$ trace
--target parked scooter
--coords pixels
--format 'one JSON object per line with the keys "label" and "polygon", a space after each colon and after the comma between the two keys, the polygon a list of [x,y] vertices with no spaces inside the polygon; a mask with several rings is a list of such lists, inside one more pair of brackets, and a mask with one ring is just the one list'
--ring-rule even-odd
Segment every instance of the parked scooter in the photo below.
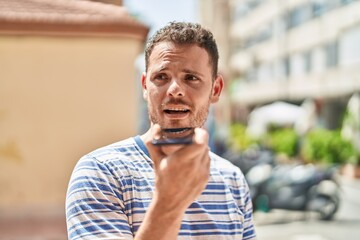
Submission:
{"label": "parked scooter", "polygon": [[331,220],[339,208],[340,200],[339,193],[340,189],[336,179],[336,168],[321,169],[312,164],[303,165],[301,164],[286,164],[279,165],[263,164],[259,164],[250,169],[246,175],[250,190],[255,210],[268,211],[272,209],[279,209],[318,212],[321,220]]}
{"label": "parked scooter", "polygon": [[331,220],[334,216],[338,209],[340,204],[340,198],[339,194],[340,188],[336,176],[336,168],[329,168],[323,169],[311,164],[304,165],[302,164],[276,164],[274,155],[271,150],[258,148],[260,149],[251,149],[241,154],[228,153],[224,156],[242,170],[248,182],[252,198],[254,210],[258,210],[267,212],[273,209],[279,209],[318,212],[321,220]]}

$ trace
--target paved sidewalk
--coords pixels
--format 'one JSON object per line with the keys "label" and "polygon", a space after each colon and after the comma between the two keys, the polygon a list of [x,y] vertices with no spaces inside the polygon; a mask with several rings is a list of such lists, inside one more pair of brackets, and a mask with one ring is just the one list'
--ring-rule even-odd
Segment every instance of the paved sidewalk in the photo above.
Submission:
{"label": "paved sidewalk", "polygon": [[358,240],[360,235],[360,179],[350,179],[342,177],[340,178],[341,188],[341,204],[338,212],[335,216],[335,219],[331,221],[319,221],[316,216],[311,215],[307,215],[303,212],[299,212],[279,210],[274,210],[268,213],[255,212],[255,221],[257,224],[257,232],[259,240],[340,240],[344,239],[351,240]]}

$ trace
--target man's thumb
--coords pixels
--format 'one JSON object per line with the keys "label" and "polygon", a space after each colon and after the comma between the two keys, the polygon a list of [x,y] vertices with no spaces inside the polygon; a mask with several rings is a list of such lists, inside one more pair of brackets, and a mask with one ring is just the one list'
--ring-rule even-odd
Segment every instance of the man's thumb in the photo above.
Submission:
{"label": "man's thumb", "polygon": [[[151,141],[146,142],[146,146],[149,152],[151,158],[154,164],[155,168],[156,169],[160,162],[165,156],[166,155],[162,152],[161,147],[153,145]],[[151,131],[150,137],[153,139],[157,139],[160,138],[161,134],[161,129],[159,125],[157,124],[156,124],[152,126]]]}

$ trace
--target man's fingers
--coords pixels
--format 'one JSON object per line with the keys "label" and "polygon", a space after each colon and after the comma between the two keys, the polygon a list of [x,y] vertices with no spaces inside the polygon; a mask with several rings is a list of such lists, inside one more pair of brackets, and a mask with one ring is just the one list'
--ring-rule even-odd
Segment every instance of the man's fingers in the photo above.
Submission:
{"label": "man's fingers", "polygon": [[[201,128],[195,128],[194,130],[193,143],[189,145],[185,145],[179,144],[180,145],[162,146],[156,146],[149,142],[147,143],[147,147],[149,151],[152,160],[153,160],[156,170],[160,164],[161,160],[168,156],[169,156],[176,152],[177,153],[175,158],[169,158],[175,161],[181,161],[190,162],[197,158],[197,164],[204,164],[208,165],[208,154],[209,150],[208,143],[208,135],[207,131]],[[160,138],[161,134],[161,128],[158,124],[154,124],[151,129],[151,138],[154,139]]]}
{"label": "man's fingers", "polygon": [[[154,163],[156,169],[160,162],[165,156],[160,147],[156,146],[153,145],[151,141],[149,141],[146,145],[147,148],[149,152],[150,156]],[[152,139],[156,139],[160,138],[161,134],[161,127],[157,124],[155,124],[151,129],[151,137]]]}
{"label": "man's fingers", "polygon": [[200,156],[201,158],[204,153],[204,151],[208,152],[209,149],[208,144],[208,133],[203,129],[199,128],[195,128],[194,132],[195,132],[193,139],[193,143],[189,145],[187,145],[181,149],[178,150],[178,154],[181,156],[185,156],[184,157],[185,162],[187,160],[192,161],[192,159]]}
{"label": "man's fingers", "polygon": [[155,123],[151,129],[151,131],[153,138],[154,139],[159,139],[161,136],[161,129],[160,125],[156,124]]}
{"label": "man's fingers", "polygon": [[193,140],[196,144],[205,145],[207,146],[208,144],[209,137],[207,131],[201,128],[195,128],[194,131],[195,132]]}

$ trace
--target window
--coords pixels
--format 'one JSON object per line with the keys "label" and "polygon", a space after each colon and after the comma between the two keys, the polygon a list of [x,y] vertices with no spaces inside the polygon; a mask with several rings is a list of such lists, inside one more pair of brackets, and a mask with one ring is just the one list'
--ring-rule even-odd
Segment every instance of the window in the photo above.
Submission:
{"label": "window", "polygon": [[290,60],[288,56],[284,58],[283,61],[285,73],[285,76],[289,76],[291,71]]}
{"label": "window", "polygon": [[299,77],[305,75],[306,70],[305,69],[305,62],[303,56],[303,54],[296,54],[291,56],[290,60],[291,68],[290,66],[291,72],[291,76],[295,77]]}
{"label": "window", "polygon": [[237,4],[234,9],[233,14],[233,20],[236,20],[246,16],[248,14],[249,10],[249,8],[247,4]]}
{"label": "window", "polygon": [[313,13],[314,17],[318,17],[324,14],[326,11],[327,0],[314,0],[312,7],[313,9]]}
{"label": "window", "polygon": [[261,29],[257,30],[255,34],[251,36],[244,41],[244,48],[247,48],[260,43],[264,41],[269,40],[272,36],[272,22],[271,22],[268,24],[264,25]]}
{"label": "window", "polygon": [[326,62],[326,66],[330,68],[333,67],[337,66],[338,62],[338,45],[337,41],[333,41],[335,42],[331,42],[326,45],[325,44]]}
{"label": "window", "polygon": [[314,50],[312,56],[311,63],[312,61],[312,68],[314,73],[323,73],[323,72],[325,69],[325,64],[326,59],[325,52],[323,47],[319,47],[315,49]]}
{"label": "window", "polygon": [[273,75],[272,68],[271,64],[267,63],[263,63],[259,66],[258,73],[258,81],[261,82],[268,82],[272,80],[273,79]]}
{"label": "window", "polygon": [[360,63],[360,26],[357,26],[344,32],[339,41],[338,51],[339,55],[339,64],[342,66],[347,66],[351,65],[358,64]]}
{"label": "window", "polygon": [[341,3],[342,5],[346,5],[351,3],[357,0],[341,0]]}
{"label": "window", "polygon": [[287,18],[287,23],[288,29],[290,29],[300,25],[311,19],[313,16],[312,10],[312,6],[310,4],[306,4],[306,5],[301,6],[294,9],[289,12]]}
{"label": "window", "polygon": [[312,54],[310,50],[306,52],[304,52],[303,56],[305,68],[305,72],[308,73],[310,73],[312,70]]}
{"label": "window", "polygon": [[280,80],[285,79],[289,76],[290,72],[290,60],[288,56],[286,56],[274,62],[274,68],[273,66],[274,72],[273,71],[274,78],[275,78]]}
{"label": "window", "polygon": [[[318,17],[324,14],[324,13],[339,7],[344,4],[344,2],[344,0],[313,0],[313,7],[312,5],[314,17]],[[345,1],[346,2],[348,2],[348,0]]]}
{"label": "window", "polygon": [[246,81],[249,82],[254,82],[258,79],[257,78],[258,73],[257,68],[254,68],[250,69],[248,72],[247,70],[246,77]]}

